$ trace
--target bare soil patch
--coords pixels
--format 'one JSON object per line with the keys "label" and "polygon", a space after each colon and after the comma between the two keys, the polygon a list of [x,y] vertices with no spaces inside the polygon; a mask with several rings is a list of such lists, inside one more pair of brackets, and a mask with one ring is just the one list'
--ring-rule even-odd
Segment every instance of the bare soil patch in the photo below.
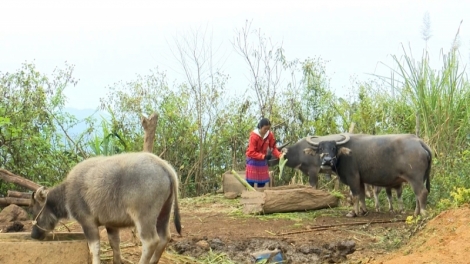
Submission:
{"label": "bare soil patch", "polygon": [[[367,216],[352,218],[345,217],[350,207],[342,207],[297,213],[284,213],[260,216],[243,215],[240,201],[227,199],[220,195],[210,195],[196,198],[180,200],[181,214],[183,229],[181,237],[171,225],[172,240],[160,263],[198,263],[197,259],[211,254],[217,256],[225,254],[235,263],[254,263],[250,253],[266,250],[281,249],[289,263],[463,263],[469,263],[465,253],[470,249],[470,211],[468,207],[446,211],[428,222],[424,229],[420,231],[404,246],[411,234],[410,226],[404,222],[405,217],[413,213],[412,207],[403,215],[387,212],[370,212]],[[141,252],[140,244],[134,239],[130,229],[126,229],[121,232],[121,247],[125,263],[138,263]],[[106,231],[102,230],[102,263],[112,263],[112,253],[107,242]],[[68,228],[72,231],[81,231],[81,227],[73,221],[64,221],[67,227],[60,225],[57,229],[63,233]],[[28,232],[32,229],[30,223],[25,222],[24,231]],[[17,262],[21,263],[20,255]]]}
{"label": "bare soil patch", "polygon": [[470,263],[468,252],[470,252],[470,208],[467,206],[456,209],[445,211],[440,214],[426,224],[425,228],[412,238],[410,242],[395,252],[374,261],[373,263],[393,264],[412,263]]}

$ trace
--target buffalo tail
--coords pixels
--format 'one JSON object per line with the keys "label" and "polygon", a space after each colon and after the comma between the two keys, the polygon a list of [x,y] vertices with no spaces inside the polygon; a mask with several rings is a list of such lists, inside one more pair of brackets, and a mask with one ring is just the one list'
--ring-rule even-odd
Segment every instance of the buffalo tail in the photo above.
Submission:
{"label": "buffalo tail", "polygon": [[420,142],[421,146],[425,149],[428,154],[428,166],[425,172],[425,176],[424,179],[426,182],[426,188],[429,194],[430,192],[430,174],[432,163],[432,152],[428,145],[424,142],[421,139]]}

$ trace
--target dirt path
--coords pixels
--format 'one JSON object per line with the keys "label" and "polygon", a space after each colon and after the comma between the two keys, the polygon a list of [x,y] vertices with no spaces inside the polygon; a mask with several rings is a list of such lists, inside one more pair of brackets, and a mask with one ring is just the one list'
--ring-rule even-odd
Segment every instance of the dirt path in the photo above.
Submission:
{"label": "dirt path", "polygon": [[[227,255],[236,263],[253,263],[250,254],[259,251],[280,248],[290,263],[320,263],[326,261],[343,263],[469,263],[466,253],[470,251],[470,209],[466,207],[445,212],[428,222],[423,230],[419,231],[407,244],[403,246],[410,236],[410,226],[403,221],[406,215],[398,216],[388,212],[379,213],[370,212],[368,216],[350,219],[344,216],[347,212],[347,208],[340,208],[298,213],[290,213],[260,216],[248,216],[242,214],[237,200],[229,200],[219,195],[200,197],[193,199],[182,199],[180,204],[183,229],[182,236],[177,235],[175,229],[171,226],[172,238],[169,249],[160,263],[198,263],[192,259],[212,254],[216,257],[222,253]],[[121,232],[122,250],[126,263],[138,263],[141,248],[135,244],[131,233],[128,229]],[[102,263],[113,263],[110,259],[111,252],[107,243],[106,232],[102,231]],[[81,231],[79,224],[69,222],[70,230]],[[320,226],[331,226],[328,228],[317,228]],[[27,232],[31,226],[26,226]],[[406,214],[412,214],[411,210]]]}

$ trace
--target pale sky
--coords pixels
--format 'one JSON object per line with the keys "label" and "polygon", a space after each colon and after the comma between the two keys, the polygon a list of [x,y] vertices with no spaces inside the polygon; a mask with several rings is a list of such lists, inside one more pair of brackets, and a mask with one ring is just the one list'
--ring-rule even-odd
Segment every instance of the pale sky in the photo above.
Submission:
{"label": "pale sky", "polygon": [[22,62],[34,62],[41,72],[50,74],[55,67],[63,68],[65,61],[75,65],[74,77],[81,80],[75,88],[71,87],[66,90],[67,106],[80,109],[95,108],[99,105],[99,98],[105,96],[107,87],[119,81],[130,81],[135,79],[137,74],[146,75],[152,69],[158,68],[167,71],[170,83],[185,81],[169,48],[174,48],[174,37],[196,28],[207,28],[213,35],[213,44],[226,59],[222,71],[231,76],[226,86],[231,90],[243,92],[247,86],[247,66],[234,50],[231,43],[235,36],[235,30],[244,26],[246,20],[252,20],[252,28],[259,28],[276,43],[283,43],[285,54],[289,60],[320,57],[328,62],[326,68],[331,86],[338,94],[346,93],[352,76],[359,80],[371,79],[367,73],[388,73],[383,66],[377,66],[380,61],[391,64],[390,54],[403,55],[401,45],[411,46],[415,58],[419,59],[425,44],[421,32],[425,12],[429,13],[433,35],[428,44],[432,62],[440,67],[439,58],[440,49],[448,52],[461,20],[460,39],[461,63],[468,64],[470,56],[470,1],[458,0],[409,1],[397,0],[366,1],[362,0],[297,1],[262,1],[184,0],[160,1],[39,1],[1,0],[0,5],[0,72],[12,72],[20,68]]}

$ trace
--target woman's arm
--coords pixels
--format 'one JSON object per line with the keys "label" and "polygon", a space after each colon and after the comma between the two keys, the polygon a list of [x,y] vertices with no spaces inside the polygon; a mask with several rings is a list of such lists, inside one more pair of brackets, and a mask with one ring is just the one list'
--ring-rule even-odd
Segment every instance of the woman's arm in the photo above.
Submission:
{"label": "woman's arm", "polygon": [[246,156],[251,158],[256,159],[262,160],[265,158],[265,154],[256,151],[257,142],[259,137],[253,134],[251,134],[249,140],[249,144],[248,148],[246,152]]}
{"label": "woman's arm", "polygon": [[270,142],[270,146],[269,146],[272,150],[272,154],[277,158],[279,159],[282,153],[277,149],[276,144],[276,140],[274,135],[272,131],[270,131],[270,135],[269,136],[271,137],[269,141]]}

